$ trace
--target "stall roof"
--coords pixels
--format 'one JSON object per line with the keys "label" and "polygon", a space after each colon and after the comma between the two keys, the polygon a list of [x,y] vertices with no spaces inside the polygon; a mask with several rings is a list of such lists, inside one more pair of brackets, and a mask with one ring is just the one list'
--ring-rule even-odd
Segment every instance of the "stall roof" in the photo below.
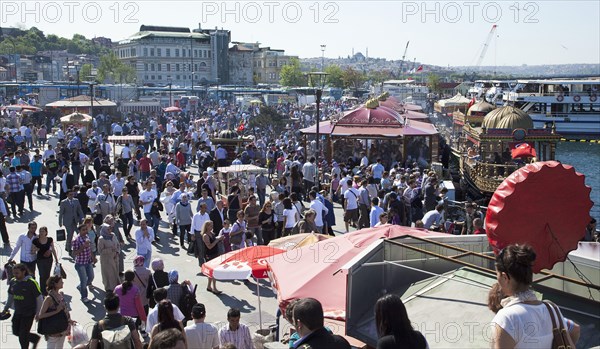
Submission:
{"label": "stall roof", "polygon": [[[325,121],[320,122],[319,127],[319,133],[322,134],[330,134],[332,131],[335,124],[333,123],[329,120]],[[316,134],[316,125],[313,125],[306,128],[300,129],[299,131],[304,134]]]}
{"label": "stall roof", "polygon": [[379,136],[386,137],[401,137],[404,133],[404,128],[396,127],[367,126],[363,127],[357,127],[336,125],[330,135],[339,136],[362,136],[375,137]]}
{"label": "stall roof", "polygon": [[[91,107],[91,96],[82,95],[78,96],[53,102],[46,104],[46,107],[71,108],[84,107]],[[93,103],[93,107],[114,107],[118,105],[110,100],[94,98]]]}
{"label": "stall roof", "polygon": [[218,166],[217,171],[221,173],[238,172],[261,172],[266,173],[267,169],[265,168],[250,164],[243,164],[241,165],[234,165],[223,167],[219,167]]}

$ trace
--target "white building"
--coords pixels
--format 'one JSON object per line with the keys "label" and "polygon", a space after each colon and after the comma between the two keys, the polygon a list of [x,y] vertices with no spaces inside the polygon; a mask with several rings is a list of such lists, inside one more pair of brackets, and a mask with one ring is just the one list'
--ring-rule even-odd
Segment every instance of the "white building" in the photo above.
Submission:
{"label": "white building", "polygon": [[148,85],[165,86],[170,83],[174,86],[189,87],[193,85],[198,86],[204,82],[213,80],[212,53],[210,36],[204,33],[192,32],[187,28],[177,27],[147,26],[142,24],[139,32],[118,43],[114,49],[118,58],[135,69],[137,77],[136,81],[138,85]]}

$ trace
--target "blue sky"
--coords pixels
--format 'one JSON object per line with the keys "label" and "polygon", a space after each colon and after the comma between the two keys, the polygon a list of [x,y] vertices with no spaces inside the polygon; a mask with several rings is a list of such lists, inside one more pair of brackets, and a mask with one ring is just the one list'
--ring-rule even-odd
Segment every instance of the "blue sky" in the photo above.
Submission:
{"label": "blue sky", "polygon": [[421,1],[177,1],[126,1],[106,0],[67,2],[3,0],[0,4],[0,21],[2,26],[36,26],[45,32],[70,37],[75,31],[88,37],[105,36],[115,40],[122,39],[136,32],[141,24],[197,27],[201,21],[204,28],[222,27],[231,30],[233,41],[260,42],[264,45],[282,49],[301,57],[316,57],[321,55],[320,44],[326,44],[326,57],[348,56],[353,50],[364,53],[368,47],[370,57],[401,59],[407,40],[411,40],[406,58],[443,66],[474,65],[493,23],[498,25],[497,37],[493,38],[482,65],[500,65],[586,63],[600,63],[600,1]]}

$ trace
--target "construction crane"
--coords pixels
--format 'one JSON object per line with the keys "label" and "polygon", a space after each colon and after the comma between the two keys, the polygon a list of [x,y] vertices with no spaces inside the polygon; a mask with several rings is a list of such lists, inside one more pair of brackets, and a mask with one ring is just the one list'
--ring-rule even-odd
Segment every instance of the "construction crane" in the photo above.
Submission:
{"label": "construction crane", "polygon": [[405,60],[405,59],[407,52],[410,41],[408,41],[405,48],[402,58],[400,68],[400,76],[403,72],[403,67]]}
{"label": "construction crane", "polygon": [[479,57],[478,59],[475,67],[479,68],[486,54],[489,47],[491,41],[495,33],[497,28],[497,24],[494,24],[491,29],[484,44]]}

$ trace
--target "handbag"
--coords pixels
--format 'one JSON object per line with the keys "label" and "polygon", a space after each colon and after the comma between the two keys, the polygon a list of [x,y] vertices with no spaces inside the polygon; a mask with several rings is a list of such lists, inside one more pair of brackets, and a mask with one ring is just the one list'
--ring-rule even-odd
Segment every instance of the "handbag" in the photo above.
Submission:
{"label": "handbag", "polygon": [[557,306],[553,303],[549,301],[543,301],[549,312],[552,321],[552,325],[553,339],[551,349],[575,349],[575,345],[573,343],[569,333],[565,328],[563,319],[561,315]]}
{"label": "handbag", "polygon": [[103,215],[100,213],[96,213],[93,219],[93,223],[96,225],[102,225],[103,223]]}
{"label": "handbag", "polygon": [[[65,311],[63,310],[52,316],[41,319],[38,322],[38,326],[37,333],[44,335],[52,335],[61,333],[67,330],[69,325],[69,320]],[[58,306],[59,304],[53,296],[49,295],[47,296],[51,297],[55,305]]]}
{"label": "handbag", "polygon": [[54,274],[55,276],[59,276],[63,279],[66,279],[67,277],[66,273],[64,269],[61,264],[62,263],[56,263],[54,270]]}
{"label": "handbag", "polygon": [[[232,235],[230,232],[229,240],[230,244],[236,245],[240,245],[244,237],[244,232],[242,231],[235,235]],[[239,227],[239,225],[237,222],[233,224],[236,225],[237,223]]]}
{"label": "handbag", "polygon": [[65,241],[66,239],[66,233],[65,229],[57,229],[56,232],[56,240],[59,241]]}

